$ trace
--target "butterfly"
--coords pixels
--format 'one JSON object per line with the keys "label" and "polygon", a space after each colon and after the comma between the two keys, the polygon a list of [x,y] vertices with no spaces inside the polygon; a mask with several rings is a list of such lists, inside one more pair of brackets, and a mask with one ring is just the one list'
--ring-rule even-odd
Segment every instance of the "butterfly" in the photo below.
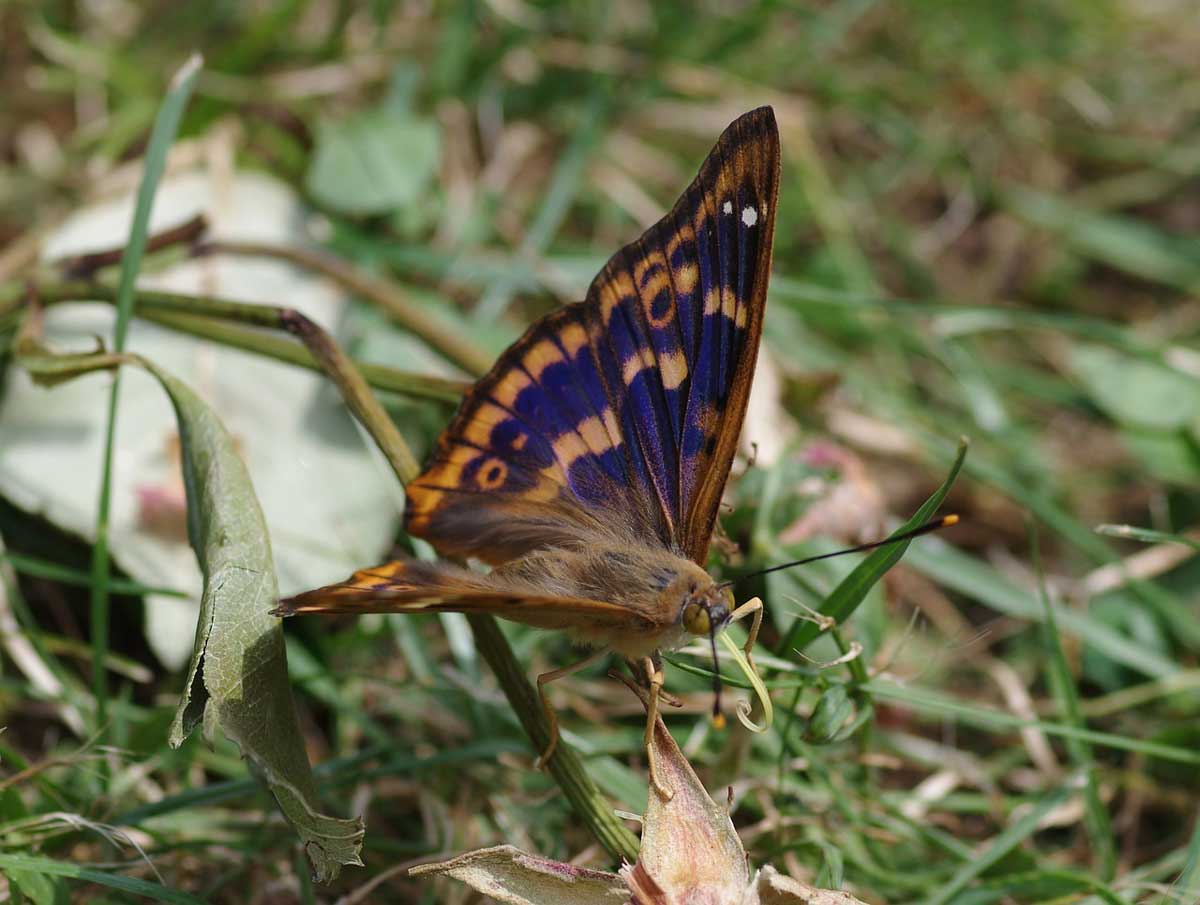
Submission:
{"label": "butterfly", "polygon": [[551,733],[542,764],[551,756],[557,740],[557,721],[544,687],[614,651],[638,669],[650,690],[645,739],[651,780],[661,795],[670,796],[657,777],[650,745],[663,681],[660,653],[695,637],[714,637],[732,620],[753,614],[748,654],[762,618],[758,600],[735,609],[728,584],[719,583],[705,569],[720,503],[741,432],[763,327],[780,168],[779,134],[772,108],[760,107],[730,124],[670,212],[610,258],[581,301],[562,307],[533,324],[467,393],[421,475],[408,485],[404,525],[408,534],[428,540],[444,557],[475,558],[494,567],[485,574],[451,563],[404,559],[356,572],[349,580],[282,600],[277,613],[455,612],[486,613],[544,629],[562,630],[594,652],[581,662],[537,677]]}

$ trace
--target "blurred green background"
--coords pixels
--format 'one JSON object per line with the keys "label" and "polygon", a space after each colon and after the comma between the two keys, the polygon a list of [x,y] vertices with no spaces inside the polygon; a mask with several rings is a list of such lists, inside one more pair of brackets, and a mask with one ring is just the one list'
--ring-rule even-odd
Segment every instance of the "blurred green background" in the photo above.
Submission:
{"label": "blurred green background", "polygon": [[[775,106],[784,155],[761,383],[773,388],[749,420],[770,450],[730,488],[728,575],[872,536],[912,512],[943,478],[960,434],[973,443],[951,503],[963,525],[914,546],[846,627],[867,670],[823,669],[778,646],[802,607],[815,608],[853,562],[777,575],[759,586],[769,610],[764,647],[775,652],[776,726],[763,737],[707,729],[707,678],[673,669],[668,683],[689,706],[669,722],[713,789],[733,784],[734,814],[753,860],[876,902],[1200,902],[1200,664],[1200,78],[1200,18],[1192,2],[1058,2],[578,3],[129,2],[8,2],[0,10],[0,366],[19,324],[13,307],[49,236],[79,207],[131,191],[167,81],[192,50],[206,59],[166,172],[221,166],[269,174],[304,202],[303,239],[374,275],[486,357],[498,353],[534,318],[581,295],[606,257],[668,209],[722,129],[744,110]],[[11,598],[0,691],[0,854],[26,853],[145,880],[211,902],[469,901],[465,888],[404,880],[397,864],[505,841],[550,856],[607,864],[545,776],[530,769],[527,742],[459,623],[433,618],[289,625],[289,651],[309,756],[322,762],[326,812],[367,814],[366,867],[314,888],[292,834],[226,741],[167,749],[165,730],[185,676],[149,651],[137,586],[113,605],[115,731],[102,744],[34,694],[12,641],[25,638],[63,675],[80,711],[89,713],[87,591],[55,579],[87,562],[87,545],[10,498],[0,502]],[[598,668],[555,688],[562,722],[614,806],[639,812],[645,797],[636,702]],[[390,322],[366,293],[332,327],[354,355],[398,368],[463,378],[462,363]],[[126,892],[9,866],[10,901],[125,901]],[[437,436],[453,405],[390,392],[383,397],[420,455]],[[571,659],[564,639],[519,629],[507,634],[531,675]],[[848,684],[854,695],[841,721],[810,723],[817,701]],[[1139,540],[1096,533],[1102,523],[1144,528]],[[829,642],[807,651],[819,662],[838,656]],[[1068,792],[1076,770],[1090,778],[1085,792]]]}

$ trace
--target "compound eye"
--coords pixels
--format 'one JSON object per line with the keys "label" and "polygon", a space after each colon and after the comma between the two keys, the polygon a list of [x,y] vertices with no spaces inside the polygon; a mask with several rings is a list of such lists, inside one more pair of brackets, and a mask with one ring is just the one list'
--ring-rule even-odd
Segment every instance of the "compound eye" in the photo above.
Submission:
{"label": "compound eye", "polygon": [[711,621],[706,607],[698,603],[690,603],[685,608],[683,614],[683,626],[691,634],[700,636],[709,634],[711,630]]}

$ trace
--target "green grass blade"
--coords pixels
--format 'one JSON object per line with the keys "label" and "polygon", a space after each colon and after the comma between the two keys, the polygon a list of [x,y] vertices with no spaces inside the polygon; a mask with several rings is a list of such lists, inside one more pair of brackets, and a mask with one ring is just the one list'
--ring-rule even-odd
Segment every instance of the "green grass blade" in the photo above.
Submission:
{"label": "green grass blade", "polygon": [[982,728],[1015,730],[1035,728],[1047,734],[1089,742],[1094,745],[1135,752],[1165,760],[1200,766],[1200,752],[1186,748],[1085,729],[1060,723],[1018,717],[1006,712],[978,705],[925,689],[910,688],[891,682],[875,679],[859,686],[873,695],[903,702],[913,709],[934,714],[953,715],[966,724]]}
{"label": "green grass blade", "polygon": [[1108,905],[1129,905],[1128,901],[1095,879],[1068,870],[1056,869],[1044,869],[1017,874],[998,876],[980,884],[981,889],[999,891],[1009,897],[1024,895],[1031,901],[1073,901],[1062,897],[1066,891],[1091,893],[1093,897]]}
{"label": "green grass blade", "polygon": [[1187,849],[1187,860],[1170,894],[1161,898],[1162,905],[1169,903],[1183,903],[1200,901],[1200,812],[1198,812],[1192,836]]}
{"label": "green grass blade", "polygon": [[[193,56],[177,71],[157,116],[148,147],[129,238],[121,264],[114,342],[115,352],[123,351],[132,313],[134,286],[145,247],[153,201],[165,166],[167,153],[176,136],[181,118],[202,65],[201,57]],[[96,526],[91,565],[92,589],[91,597],[92,679],[97,727],[103,727],[107,720],[107,700],[108,696],[106,664],[109,644],[110,568],[108,541],[109,519],[111,503],[116,420],[121,380],[119,371],[113,375],[108,406],[100,494],[97,506]]]}
{"label": "green grass blade", "polygon": [[1124,524],[1103,524],[1096,527],[1095,531],[1100,534],[1113,537],[1124,538],[1150,543],[1169,543],[1186,545],[1200,551],[1200,539],[1177,534],[1141,528]]}
{"label": "green grass blade", "polygon": [[[930,543],[913,549],[907,562],[918,571],[945,587],[963,594],[1004,615],[1036,622],[1044,618],[1043,612],[1029,593],[991,565],[948,545]],[[1160,679],[1178,673],[1181,667],[1167,655],[1142,642],[1118,631],[1086,613],[1066,611],[1058,614],[1058,624],[1063,631],[1082,640],[1109,658],[1145,676]]]}
{"label": "green grass blade", "polygon": [[0,870],[11,870],[76,879],[172,905],[204,905],[204,901],[189,894],[147,881],[51,859],[18,854],[0,854]]}
{"label": "green grass blade", "polygon": [[[1115,877],[1117,857],[1111,822],[1108,813],[1100,796],[1095,762],[1089,744],[1082,739],[1066,738],[1066,746],[1072,760],[1085,778],[1083,793],[1084,813],[1084,825],[1091,844],[1100,878],[1107,881]],[[1045,620],[1042,626],[1042,638],[1048,654],[1048,669],[1051,687],[1061,712],[1067,723],[1077,728],[1086,728],[1075,682],[1060,641],[1054,606],[1047,591],[1042,571],[1035,527],[1031,532],[1033,566],[1038,577],[1039,594],[1045,614]]]}
{"label": "green grass blade", "polygon": [[[912,541],[906,541],[879,548],[866,557],[834,590],[821,607],[821,613],[834,619],[836,625],[842,625],[853,613],[879,579],[900,560]],[[946,478],[941,485],[907,522],[894,533],[899,534],[915,529],[930,519],[941,505],[961,470],[968,450],[968,442],[964,439],[959,443],[954,461]],[[779,649],[780,654],[793,649],[802,650],[823,631],[819,624],[807,620],[797,621]]]}
{"label": "green grass blade", "polygon": [[[8,561],[17,572],[35,577],[48,579],[63,584],[81,587],[91,587],[92,577],[83,571],[35,557],[9,552],[0,552],[0,561]],[[186,592],[171,588],[146,585],[133,581],[118,580],[109,580],[108,588],[111,593],[139,596],[149,594],[153,594],[184,599],[193,597]]]}
{"label": "green grass blade", "polygon": [[975,879],[1034,833],[1042,819],[1078,791],[1077,784],[1068,778],[1060,787],[1044,797],[1029,810],[996,837],[958,870],[948,883],[926,900],[925,905],[942,905],[952,899]]}
{"label": "green grass blade", "polygon": [[[1060,506],[1047,494],[1035,491],[1011,473],[993,463],[986,462],[977,455],[967,467],[968,474],[995,487],[1025,507],[1050,529],[1099,564],[1120,563],[1121,559],[1111,546],[1086,525]],[[1157,584],[1130,576],[1127,585],[1130,591],[1165,620],[1190,649],[1200,649],[1200,629],[1183,601]]]}

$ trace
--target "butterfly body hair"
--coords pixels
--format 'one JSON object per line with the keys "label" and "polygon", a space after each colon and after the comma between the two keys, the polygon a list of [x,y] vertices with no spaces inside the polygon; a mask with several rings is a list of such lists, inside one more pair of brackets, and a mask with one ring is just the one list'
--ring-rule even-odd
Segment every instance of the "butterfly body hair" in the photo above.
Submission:
{"label": "butterfly body hair", "polygon": [[724,592],[704,569],[677,553],[615,541],[613,537],[599,534],[569,546],[541,548],[483,574],[451,563],[404,559],[356,572],[349,580],[282,600],[275,612],[281,615],[308,613],[353,613],[486,612],[537,628],[565,630],[572,640],[584,647],[612,650],[630,660],[638,660],[660,650],[675,649],[689,637],[682,616],[689,603],[724,601]]}
{"label": "butterfly body hair", "polygon": [[678,553],[642,545],[609,542],[539,550],[499,568],[495,574],[501,580],[514,580],[552,595],[606,601],[621,608],[627,618],[594,624],[583,622],[566,628],[569,638],[584,647],[612,650],[629,660],[639,660],[658,651],[676,649],[689,637],[682,616],[689,602],[719,597],[718,585],[703,568]]}

